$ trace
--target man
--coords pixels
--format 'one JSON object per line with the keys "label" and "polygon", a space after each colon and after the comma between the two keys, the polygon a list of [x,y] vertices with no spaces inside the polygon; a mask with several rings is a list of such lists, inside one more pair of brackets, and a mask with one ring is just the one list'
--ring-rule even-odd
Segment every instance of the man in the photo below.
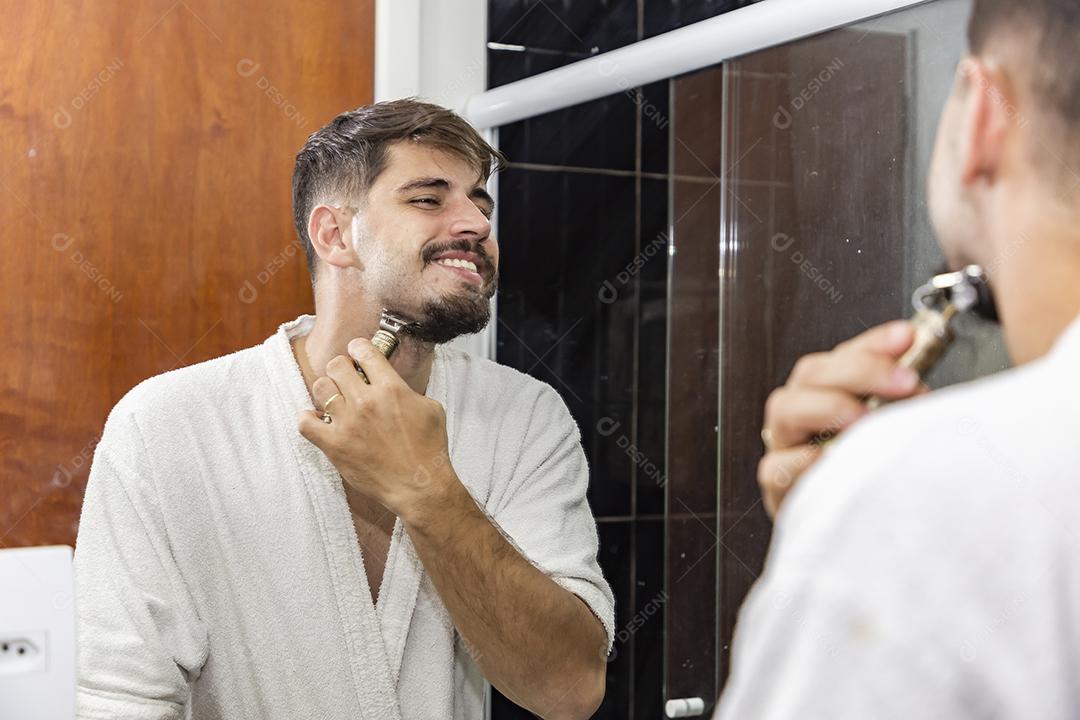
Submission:
{"label": "man", "polygon": [[[76,553],[80,627],[79,718],[289,718],[481,718],[486,679],[521,705],[544,717],[587,718],[600,703],[613,624],[613,597],[596,563],[597,535],[585,498],[588,477],[578,429],[554,389],[519,373],[443,345],[486,324],[497,278],[498,248],[489,225],[494,202],[483,188],[502,158],[456,114],[432,105],[404,99],[343,113],[311,137],[297,157],[293,187],[295,221],[313,273],[316,314],[287,322],[262,345],[146,380],[127,394],[112,411],[95,455],[82,515]],[[384,307],[417,323],[388,362],[370,343]]]}
{"label": "man", "polygon": [[[1080,34],[1080,0],[975,0],[970,28],[971,53],[962,63],[941,123],[929,184],[932,220],[952,266],[978,263],[991,270],[1008,347],[1019,368],[989,379],[894,405],[863,420],[857,397],[881,392],[895,399],[915,393],[917,380],[896,370],[895,360],[911,342],[911,328],[902,323],[881,327],[825,355],[811,356],[798,364],[787,386],[770,398],[764,435],[772,446],[759,471],[771,509],[783,501],[766,570],[743,607],[736,635],[733,670],[716,716],[727,718],[1080,718],[1080,539],[1080,446],[1075,437],[1080,421],[1080,174],[1080,66],[1075,61],[1075,43]],[[846,430],[785,500],[786,486],[819,452],[806,444],[838,416]]]}

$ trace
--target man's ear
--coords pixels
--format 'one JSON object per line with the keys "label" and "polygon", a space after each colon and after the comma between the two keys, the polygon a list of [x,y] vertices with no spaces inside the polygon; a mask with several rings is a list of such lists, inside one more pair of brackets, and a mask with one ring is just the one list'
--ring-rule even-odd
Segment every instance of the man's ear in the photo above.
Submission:
{"label": "man's ear", "polygon": [[309,216],[308,233],[315,252],[325,263],[342,268],[355,266],[357,261],[356,254],[352,244],[351,225],[355,211],[345,207],[337,208],[323,203],[314,208]]}
{"label": "man's ear", "polygon": [[961,181],[967,188],[982,179],[992,183],[997,179],[1006,155],[1006,146],[1013,128],[1012,115],[1015,111],[1016,101],[1011,83],[999,67],[992,66],[982,59],[968,56],[961,63],[962,82],[966,82],[961,121],[960,138]]}

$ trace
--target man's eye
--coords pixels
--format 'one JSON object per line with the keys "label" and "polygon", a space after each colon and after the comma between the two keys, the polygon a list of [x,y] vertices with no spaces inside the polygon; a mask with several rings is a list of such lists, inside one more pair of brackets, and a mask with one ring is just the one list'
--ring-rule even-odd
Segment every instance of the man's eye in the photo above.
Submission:
{"label": "man's eye", "polygon": [[411,201],[413,205],[414,204],[423,204],[432,207],[438,206],[439,203],[437,199],[431,198],[419,198]]}

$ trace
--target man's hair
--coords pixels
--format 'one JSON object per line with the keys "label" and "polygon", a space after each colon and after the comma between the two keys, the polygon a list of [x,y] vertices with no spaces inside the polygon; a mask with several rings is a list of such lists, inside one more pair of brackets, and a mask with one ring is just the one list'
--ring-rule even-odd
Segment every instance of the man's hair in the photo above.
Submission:
{"label": "man's hair", "polygon": [[314,281],[317,257],[308,234],[308,220],[312,209],[322,202],[346,199],[361,202],[386,165],[388,148],[395,143],[407,140],[456,155],[472,166],[483,181],[505,166],[505,158],[479,135],[475,129],[454,112],[442,107],[410,98],[373,104],[342,113],[310,136],[296,158],[292,186],[292,196],[295,228],[306,253],[310,275]]}
{"label": "man's hair", "polygon": [[1037,107],[1031,108],[1032,120],[1043,126],[1036,132],[1050,131],[1048,143],[1066,164],[1073,164],[1080,154],[1080,65],[1077,61],[1076,49],[1080,35],[1080,0],[975,0],[968,31],[970,49],[973,55],[982,54],[996,43],[1013,44],[1024,64],[1018,81],[1028,84]]}

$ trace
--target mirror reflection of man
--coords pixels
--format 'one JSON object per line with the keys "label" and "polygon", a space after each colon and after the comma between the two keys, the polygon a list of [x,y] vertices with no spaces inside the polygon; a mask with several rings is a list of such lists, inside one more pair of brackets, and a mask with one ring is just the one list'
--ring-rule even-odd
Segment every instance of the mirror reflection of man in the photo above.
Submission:
{"label": "mirror reflection of man", "polygon": [[[735,640],[733,669],[716,716],[724,720],[802,718],[1080,718],[1080,544],[1080,371],[1080,65],[1076,61],[1080,0],[975,0],[970,27],[970,53],[962,62],[940,125],[928,186],[932,219],[944,252],[954,269],[973,262],[991,270],[1006,341],[1017,368],[994,377],[896,404],[865,419],[860,397],[873,394],[899,399],[918,393],[918,379],[895,365],[913,339],[908,323],[892,323],[799,363],[785,387],[770,396],[763,435],[772,445],[758,469],[768,508],[779,513],[766,569],[741,611]],[[822,454],[810,441],[839,418],[844,434]],[[814,465],[791,492],[792,480]]]}
{"label": "mirror reflection of man", "polygon": [[[87,718],[310,718],[481,718],[486,679],[517,703],[545,717],[588,718],[602,700],[614,601],[596,562],[597,534],[585,497],[589,476],[577,426],[555,391],[537,380],[445,345],[452,338],[484,328],[497,281],[498,247],[490,231],[493,202],[484,185],[502,158],[465,121],[443,108],[406,99],[341,114],[309,139],[297,157],[293,186],[295,221],[313,276],[316,314],[288,322],[259,346],[146,380],[126,395],[111,412],[93,462],[77,542],[80,636],[79,718]],[[417,322],[389,362],[371,343],[384,307]]]}

